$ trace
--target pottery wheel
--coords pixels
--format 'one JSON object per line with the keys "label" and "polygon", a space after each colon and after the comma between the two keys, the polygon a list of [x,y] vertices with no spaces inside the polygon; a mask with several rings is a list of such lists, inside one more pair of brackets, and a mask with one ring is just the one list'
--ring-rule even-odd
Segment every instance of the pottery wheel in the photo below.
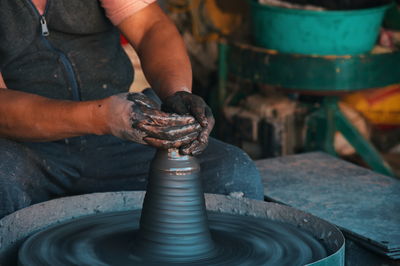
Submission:
{"label": "pottery wheel", "polygon": [[[150,260],[142,257],[135,249],[134,241],[137,237],[139,226],[140,211],[96,215],[82,218],[54,226],[38,233],[25,242],[20,251],[20,263],[24,265],[149,265],[157,264],[157,257]],[[308,233],[292,225],[246,216],[239,216],[216,213],[208,213],[210,230],[215,244],[215,251],[203,257],[192,260],[188,258],[183,262],[175,261],[172,257],[169,263],[164,260],[162,264],[189,265],[304,265],[326,257],[325,247]]]}
{"label": "pottery wheel", "polygon": [[196,159],[190,156],[182,156],[176,151],[159,151],[153,160],[150,169],[149,181],[142,211],[102,214],[76,219],[51,227],[30,237],[22,246],[19,252],[19,262],[21,266],[44,265],[216,265],[302,265],[317,261],[327,256],[326,248],[309,233],[289,224],[247,216],[206,212],[204,197],[200,177],[200,167]]}

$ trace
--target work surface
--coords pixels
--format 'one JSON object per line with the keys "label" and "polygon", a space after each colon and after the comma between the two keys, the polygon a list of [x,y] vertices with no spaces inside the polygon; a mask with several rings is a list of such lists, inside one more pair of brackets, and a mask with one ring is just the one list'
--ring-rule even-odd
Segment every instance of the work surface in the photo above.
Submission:
{"label": "work surface", "polygon": [[[400,180],[378,174],[369,170],[320,152],[308,153],[256,161],[257,166],[262,176],[265,189],[264,194],[267,200],[279,202],[310,213],[326,220],[340,227],[345,234],[347,238],[363,245],[376,252],[394,258],[400,258]],[[389,263],[383,258],[387,265],[400,265],[400,261],[391,261],[395,264]]]}

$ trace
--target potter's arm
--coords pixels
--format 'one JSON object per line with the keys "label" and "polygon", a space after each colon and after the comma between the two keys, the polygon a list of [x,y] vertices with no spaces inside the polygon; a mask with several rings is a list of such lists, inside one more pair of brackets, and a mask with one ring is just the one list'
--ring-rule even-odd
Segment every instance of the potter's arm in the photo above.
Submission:
{"label": "potter's arm", "polygon": [[28,93],[1,88],[0,93],[0,137],[24,141],[49,141],[88,134],[95,134],[99,135],[110,134],[122,138],[145,144],[146,138],[159,139],[160,147],[178,147],[192,141],[197,137],[200,127],[191,116],[175,116],[158,111],[150,100],[142,94],[129,94],[129,101],[127,98],[128,94],[121,94],[109,97],[101,100],[80,102],[55,100]]}
{"label": "potter's arm", "polygon": [[[122,21],[118,26],[121,31],[139,54],[144,72],[151,85],[163,101],[163,106],[164,110],[180,114],[189,114],[195,117],[202,127],[202,130],[197,139],[191,143],[181,147],[181,153],[186,154],[197,154],[204,150],[207,145],[209,135],[214,125],[214,119],[211,110],[201,98],[195,95],[191,94],[192,78],[192,71],[189,59],[184,43],[175,26],[163,12],[157,4],[153,3],[140,11]],[[159,145],[156,139],[152,144]]]}
{"label": "potter's arm", "polygon": [[101,134],[107,132],[106,126],[98,117],[94,115],[95,111],[101,109],[101,103],[95,101],[89,102],[78,102],[54,100],[32,94],[1,88],[0,91],[0,137],[3,137],[17,140],[28,141],[48,141],[86,134]]}
{"label": "potter's arm", "polygon": [[178,91],[184,90],[190,92],[192,85],[192,74],[191,65],[183,41],[174,25],[157,4],[153,3],[131,16],[123,20],[118,27],[137,52],[140,58],[143,70],[147,79],[158,95],[162,100]]}

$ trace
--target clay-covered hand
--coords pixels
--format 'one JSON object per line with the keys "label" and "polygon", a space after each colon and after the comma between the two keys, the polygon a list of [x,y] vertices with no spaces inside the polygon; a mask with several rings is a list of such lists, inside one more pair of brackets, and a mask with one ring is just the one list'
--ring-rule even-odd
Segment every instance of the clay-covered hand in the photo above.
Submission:
{"label": "clay-covered hand", "polygon": [[159,110],[160,108],[154,101],[142,93],[124,93],[112,96],[105,99],[105,118],[108,130],[112,135],[139,143],[152,145],[152,146],[165,149],[172,148],[178,148],[182,146],[193,142],[198,137],[201,127],[197,121],[191,115],[181,115],[170,113],[166,113]]}
{"label": "clay-covered hand", "polygon": [[166,98],[163,104],[162,109],[167,112],[173,112],[182,115],[190,115],[196,118],[196,119],[200,124],[202,128],[200,133],[197,139],[188,144],[184,145],[180,148],[180,152],[184,154],[189,154],[196,155],[200,153],[207,147],[208,143],[208,139],[211,132],[215,123],[214,117],[210,108],[204,101],[201,97],[185,91],[179,91],[174,94]]}

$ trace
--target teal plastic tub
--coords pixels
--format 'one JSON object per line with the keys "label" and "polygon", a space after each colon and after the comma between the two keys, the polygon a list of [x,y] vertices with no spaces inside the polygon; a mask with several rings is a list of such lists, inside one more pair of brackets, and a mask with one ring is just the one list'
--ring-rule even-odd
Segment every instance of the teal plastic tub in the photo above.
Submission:
{"label": "teal plastic tub", "polygon": [[397,30],[398,32],[400,29],[400,7],[396,6],[398,5],[393,5],[387,12],[384,21],[384,26],[389,29]]}
{"label": "teal plastic tub", "polygon": [[252,31],[256,45],[264,48],[277,50],[283,53],[293,53],[313,55],[354,55],[369,52],[373,47],[376,42],[385,12],[392,4],[371,8],[355,10],[337,11],[318,11],[295,9],[284,8],[266,5],[251,0]]}

